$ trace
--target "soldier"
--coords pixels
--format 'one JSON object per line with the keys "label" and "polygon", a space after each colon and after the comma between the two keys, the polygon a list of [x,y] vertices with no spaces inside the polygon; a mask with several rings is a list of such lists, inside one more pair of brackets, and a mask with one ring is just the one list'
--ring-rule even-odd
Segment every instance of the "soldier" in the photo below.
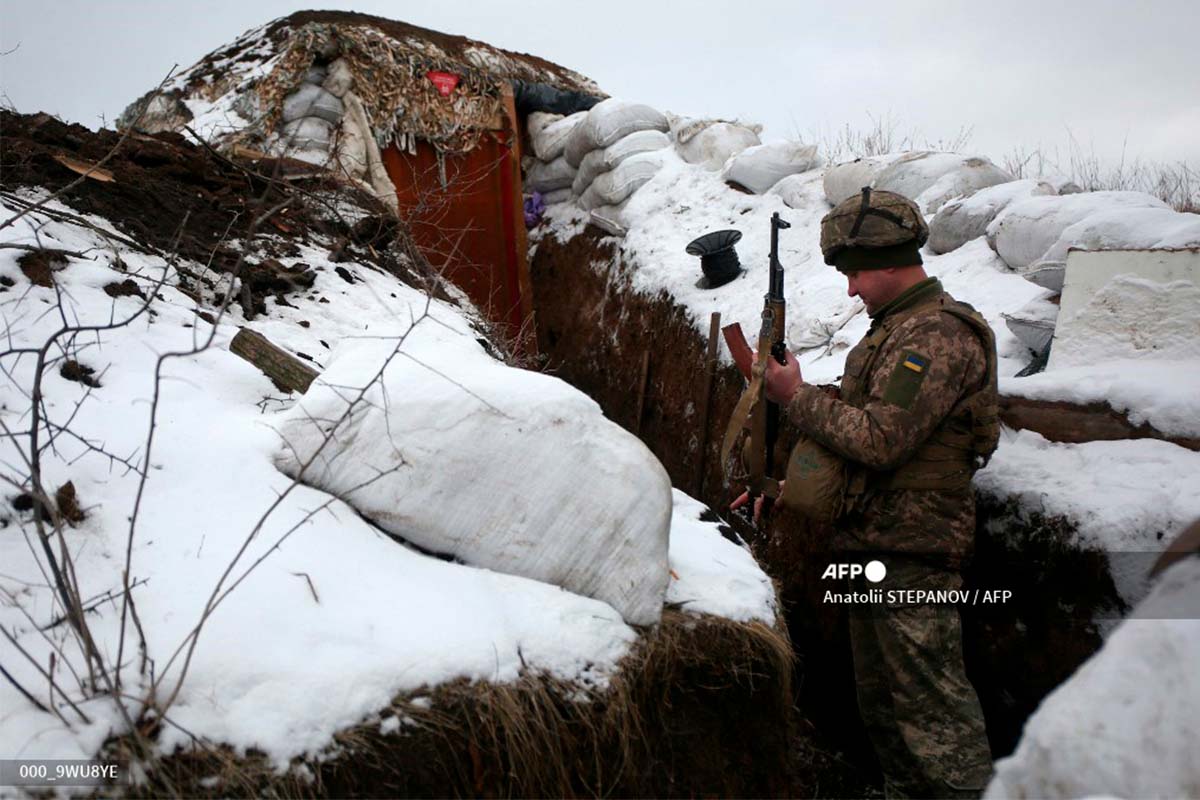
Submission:
{"label": "soldier", "polygon": [[[916,204],[899,194],[868,189],[839,204],[822,220],[821,245],[826,262],[846,275],[849,295],[861,298],[873,322],[865,338],[848,354],[839,394],[803,382],[797,361],[788,353],[786,366],[770,360],[766,374],[767,396],[781,404],[800,431],[845,460],[845,497],[838,528],[847,549],[886,553],[887,588],[956,589],[961,586],[959,567],[973,545],[974,527],[973,473],[993,452],[998,437],[995,345],[991,329],[978,313],[945,292],[937,279],[926,276],[919,251],[929,232]],[[964,672],[960,618],[954,606],[910,605],[852,609],[850,629],[860,710],[883,769],[887,796],[977,796],[984,788],[992,767],[979,701]],[[854,589],[878,588],[865,582]]]}

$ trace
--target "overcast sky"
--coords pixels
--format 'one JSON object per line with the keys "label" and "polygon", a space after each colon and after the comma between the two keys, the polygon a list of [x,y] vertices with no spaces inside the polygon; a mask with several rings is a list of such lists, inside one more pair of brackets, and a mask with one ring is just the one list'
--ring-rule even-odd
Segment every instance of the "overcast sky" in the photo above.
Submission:
{"label": "overcast sky", "polygon": [[844,126],[867,129],[873,118],[890,120],[897,136],[916,135],[917,144],[953,139],[962,129],[973,129],[968,148],[999,161],[1015,149],[1065,155],[1072,135],[1085,152],[1113,162],[1120,157],[1200,164],[1200,2],[1196,0],[1036,0],[1004,0],[988,4],[958,0],[815,2],[760,0],[604,0],[600,2],[463,0],[428,3],[259,0],[180,2],[125,0],[0,0],[0,52],[0,99],[22,112],[47,111],[94,128],[115,118],[126,104],[154,86],[176,62],[183,69],[253,26],[305,7],[344,8],[385,16],[542,56],[590,76],[608,93],[681,113],[746,119],[766,124],[764,138],[832,136]]}

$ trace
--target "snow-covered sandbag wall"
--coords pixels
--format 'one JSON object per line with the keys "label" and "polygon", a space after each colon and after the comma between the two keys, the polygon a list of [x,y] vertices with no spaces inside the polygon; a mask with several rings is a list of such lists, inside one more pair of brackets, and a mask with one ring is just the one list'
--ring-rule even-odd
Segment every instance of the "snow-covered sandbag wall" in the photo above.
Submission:
{"label": "snow-covered sandbag wall", "polygon": [[823,183],[825,198],[832,207],[858,193],[866,186],[873,186],[876,176],[896,160],[904,157],[905,153],[893,153],[875,156],[867,156],[830,166],[825,172]]}
{"label": "snow-covered sandbag wall", "polygon": [[646,130],[669,131],[669,124],[666,115],[647,105],[611,98],[599,103],[590,109],[582,122],[571,131],[566,141],[565,154],[572,166],[578,167],[586,155],[596,149],[604,149],[630,134]]}
{"label": "snow-covered sandbag wall", "polygon": [[577,167],[570,165],[564,155],[566,144],[571,133],[587,116],[587,111],[579,111],[567,116],[542,112],[532,112],[527,119],[527,127],[533,156],[525,159],[526,166],[523,188],[527,196],[536,192],[541,195],[542,201],[547,206],[567,201],[572,197],[571,187],[577,175]]}
{"label": "snow-covered sandbag wall", "polygon": [[[404,340],[405,355],[388,361],[395,343],[366,342],[338,352],[322,376],[278,426],[285,443],[276,460],[284,472],[341,497],[382,528],[429,551],[453,556],[469,564],[544,581],[611,604],[630,624],[649,625],[658,622],[668,581],[667,546],[672,504],[671,483],[664,468],[638,439],[605,418],[594,401],[555,377],[508,367],[487,354],[464,323],[451,331],[444,325],[416,324]],[[348,401],[383,368],[383,377],[347,417]]]}
{"label": "snow-covered sandbag wall", "polygon": [[817,145],[811,145],[790,141],[778,141],[746,148],[729,160],[722,171],[721,176],[723,180],[737,184],[755,194],[764,194],[783,178],[810,170],[820,165]]}
{"label": "snow-covered sandbag wall", "polygon": [[[1042,268],[1039,263],[1066,229],[1094,214],[1109,211],[1127,211],[1135,209],[1168,209],[1164,202],[1145,193],[1125,191],[1102,191],[1057,196],[1037,196],[1010,203],[989,224],[986,230],[988,243],[1010,268],[1028,276]],[[1056,289],[1061,288],[1061,263],[1050,265],[1052,274],[1042,284]]]}
{"label": "snow-covered sandbag wall", "polygon": [[591,221],[608,232],[619,235],[624,231],[622,212],[625,201],[657,173],[666,157],[673,157],[669,149],[670,139],[665,133],[671,128],[666,114],[644,104],[611,98],[595,105],[568,136],[565,151],[566,161],[579,169],[571,186],[578,206],[585,211],[593,212]]}
{"label": "snow-covered sandbag wall", "polygon": [[930,232],[928,246],[934,253],[941,254],[950,252],[972,240],[985,235],[987,227],[996,216],[1011,203],[1030,197],[1056,194],[1053,185],[1040,179],[1024,179],[982,188],[943,205],[928,221]]}
{"label": "snow-covered sandbag wall", "polygon": [[[972,189],[985,187],[1013,180],[1011,176],[995,167],[988,159],[977,156],[966,156],[956,153],[930,152],[912,152],[904,155],[887,166],[876,175],[872,188],[896,192],[917,202],[927,214],[933,209],[927,208],[928,203],[937,206]],[[927,190],[934,190],[928,198],[922,196]]]}
{"label": "snow-covered sandbag wall", "polygon": [[720,120],[673,117],[671,121],[671,134],[674,140],[676,150],[686,163],[698,164],[711,171],[720,170],[728,159],[746,149],[760,144],[761,125],[748,125]]}
{"label": "snow-covered sandbag wall", "polygon": [[987,187],[1010,182],[1014,178],[983,157],[941,152],[915,151],[862,158],[837,165],[826,171],[825,190],[827,200],[834,205],[859,192],[864,186],[896,192],[917,202],[927,216],[933,214],[949,201]]}

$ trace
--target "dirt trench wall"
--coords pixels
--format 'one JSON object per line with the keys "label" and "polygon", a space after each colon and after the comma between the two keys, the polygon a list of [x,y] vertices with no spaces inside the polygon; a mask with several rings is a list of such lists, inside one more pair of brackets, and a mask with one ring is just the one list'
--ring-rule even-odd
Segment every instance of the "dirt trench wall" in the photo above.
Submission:
{"label": "dirt trench wall", "polygon": [[[547,369],[597,399],[607,416],[638,435],[665,465],[674,484],[721,512],[752,545],[760,561],[781,587],[785,613],[801,667],[797,701],[804,716],[819,728],[824,745],[871,760],[870,748],[858,719],[844,610],[823,604],[819,573],[833,558],[828,546],[833,531],[784,513],[777,514],[770,529],[762,537],[724,511],[736,491],[725,484],[718,461],[724,429],[745,383],[733,365],[717,369],[706,431],[699,431],[699,411],[706,385],[705,364],[706,338],[689,320],[686,311],[664,294],[649,296],[633,292],[613,240],[590,228],[565,243],[547,235],[538,245],[530,261],[538,342]],[[999,611],[962,609],[967,667],[985,709],[994,756],[1002,756],[1014,749],[1025,721],[1047,693],[1069,676],[1102,642],[1093,619],[1121,608],[1104,553],[1084,552],[1067,545],[1071,530],[1061,521],[1027,517],[1002,500],[980,496],[976,556],[964,574],[967,587],[1013,589],[1015,600]],[[783,424],[780,457],[796,434]],[[696,487],[696,463],[704,454],[703,488]],[[642,362],[649,351],[649,367],[642,399]]]}

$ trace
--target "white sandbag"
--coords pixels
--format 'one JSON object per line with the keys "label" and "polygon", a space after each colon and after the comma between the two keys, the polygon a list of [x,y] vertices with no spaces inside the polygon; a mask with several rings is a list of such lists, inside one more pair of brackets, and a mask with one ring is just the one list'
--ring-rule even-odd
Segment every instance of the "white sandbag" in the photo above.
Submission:
{"label": "white sandbag", "polygon": [[[630,624],[649,625],[659,621],[668,580],[668,538],[672,509],[671,483],[665,469],[637,438],[606,418],[593,400],[559,379],[539,372],[511,368],[487,355],[459,316],[443,315],[417,324],[404,341],[402,356],[390,359],[381,382],[374,383],[344,421],[348,404],[385,364],[396,340],[360,340],[340,346],[320,378],[275,425],[284,441],[274,460],[284,473],[296,478],[303,464],[312,460],[301,481],[340,497],[377,526],[430,552],[451,555],[470,565],[543,581],[611,604]],[[326,445],[327,430],[341,419]]]}
{"label": "white sandbag", "polygon": [[542,194],[542,198],[543,204],[547,206],[566,202],[572,199],[573,195],[571,189],[567,188],[555,190]]}
{"label": "white sandbag", "polygon": [[971,158],[962,166],[944,174],[914,199],[926,217],[935,213],[949,201],[966,196],[977,190],[1014,181],[1012,176],[984,159]]}
{"label": "white sandbag", "polygon": [[658,151],[670,146],[670,141],[666,134],[656,130],[644,130],[630,134],[602,150],[593,150],[584,157],[579,166],[572,188],[577,196],[582,195],[598,175],[611,170],[628,158],[641,153]]}
{"label": "white sandbag", "polygon": [[[1194,797],[1200,793],[1200,759],[1196,759],[1196,743],[1200,738],[1200,611],[1200,558],[1183,558],[1160,575],[1147,597],[1106,637],[1099,651],[1045,698],[1026,723],[1014,753],[996,762],[994,777],[984,793],[985,800],[1015,800],[1019,798],[1161,798]],[[1147,463],[1163,456],[1141,456]]]}
{"label": "white sandbag", "polygon": [[526,119],[526,127],[531,139],[542,135],[545,129],[550,125],[563,119],[564,115],[553,113],[537,111],[529,113]]}
{"label": "white sandbag", "polygon": [[583,157],[571,187],[573,194],[578,197],[583,195],[596,177],[609,170],[603,165],[605,150],[593,150]]}
{"label": "white sandbag", "polygon": [[1039,196],[1011,203],[991,221],[986,232],[989,244],[1007,265],[1015,269],[1022,269],[1041,259],[1066,228],[1095,213],[1108,210],[1146,208],[1167,208],[1165,203],[1145,193],[1124,191],[1105,191],[1057,196]]}
{"label": "white sandbag", "polygon": [[928,244],[933,253],[942,254],[954,250],[971,240],[985,235],[988,224],[1006,207],[1012,202],[1035,196],[1054,195],[1055,191],[1049,183],[1031,179],[1024,179],[987,187],[968,194],[961,199],[949,202],[942,206],[929,221],[930,234]]}
{"label": "white sandbag", "polygon": [[623,215],[623,206],[616,206],[606,205],[593,209],[589,216],[589,222],[610,234],[615,236],[624,237],[627,233],[627,227]]}
{"label": "white sandbag", "polygon": [[712,172],[721,169],[729,158],[747,149],[761,144],[758,132],[751,128],[736,123],[714,122],[684,138],[682,134],[677,134],[676,150],[686,162],[701,165]]}
{"label": "white sandbag", "polygon": [[826,170],[823,185],[826,198],[831,206],[835,206],[846,199],[860,193],[863,187],[873,186],[876,176],[890,164],[906,155],[905,153],[893,153],[874,156],[861,157],[852,161],[840,163]]}
{"label": "white sandbag", "polygon": [[322,84],[323,88],[338,98],[342,98],[353,87],[353,75],[345,59],[339,58],[329,65],[326,78]]}
{"label": "white sandbag", "polygon": [[574,129],[585,120],[588,112],[582,111],[554,120],[546,120],[547,117],[556,117],[560,116],[535,112],[530,115],[530,119],[538,118],[536,123],[530,123],[530,137],[534,153],[539,160],[549,163],[562,156],[569,136]]}
{"label": "white sandbag", "polygon": [[599,175],[579,198],[578,205],[585,210],[591,210],[603,205],[616,205],[621,203],[643,185],[653,178],[662,166],[662,160],[657,152],[639,154],[628,158],[612,170]]}
{"label": "white sandbag", "polygon": [[810,171],[787,176],[779,181],[769,190],[768,195],[778,195],[788,207],[795,209],[807,208],[814,205],[814,200],[818,200],[817,183],[819,179],[818,173]]}
{"label": "white sandbag", "polygon": [[614,98],[609,98],[592,107],[581,124],[572,130],[567,139],[565,153],[569,163],[577,167],[586,154],[592,150],[605,148],[630,134],[644,130],[655,130],[666,132],[670,127],[665,115],[648,105],[630,102]]}
{"label": "white sandbag", "polygon": [[781,141],[749,147],[731,158],[722,171],[722,179],[736,183],[756,194],[763,194],[784,177],[812,169],[820,164],[816,145],[805,145],[799,142]]}
{"label": "white sandbag", "polygon": [[524,189],[528,192],[536,191],[545,192],[571,187],[576,174],[575,168],[570,165],[562,155],[550,163],[537,162],[527,173],[524,182]]}
{"label": "white sandbag", "polygon": [[1090,250],[1175,247],[1180,248],[1200,246],[1200,215],[1177,212],[1168,208],[1144,208],[1140,209],[1120,209],[1097,212],[1064,229],[1057,240],[1035,264],[1048,262],[1065,264],[1070,248]]}
{"label": "white sandbag", "polygon": [[978,168],[981,172],[981,176],[989,174],[985,166],[1003,175],[1007,181],[1012,177],[1000,171],[986,158],[951,153],[922,151],[908,153],[890,164],[876,175],[872,188],[895,192],[915,201],[924,192],[935,184],[942,176],[965,167]]}
{"label": "white sandbag", "polygon": [[330,148],[334,132],[334,125],[329,121],[315,117],[305,117],[284,124],[274,150],[281,155],[293,155],[295,151],[312,150],[327,152]]}
{"label": "white sandbag", "polygon": [[308,117],[316,117],[332,123],[339,122],[344,112],[343,104],[340,99],[318,85],[305,83],[299,89],[285,98],[281,114],[283,121],[288,123]]}

